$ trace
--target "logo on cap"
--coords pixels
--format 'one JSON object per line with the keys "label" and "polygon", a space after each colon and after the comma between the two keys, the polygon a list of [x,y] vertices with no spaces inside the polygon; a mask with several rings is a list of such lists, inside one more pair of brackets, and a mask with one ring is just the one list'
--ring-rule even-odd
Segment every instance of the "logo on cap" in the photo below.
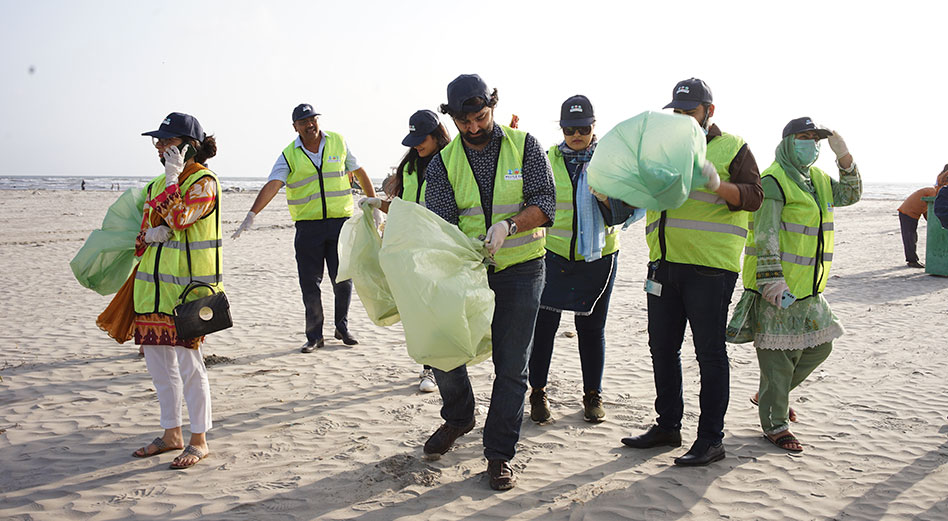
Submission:
{"label": "logo on cap", "polygon": [[171,120],[170,117],[166,117],[162,123],[162,125],[169,125],[171,124]]}
{"label": "logo on cap", "polygon": [[806,125],[813,125],[812,121],[810,119],[806,119],[805,124]]}
{"label": "logo on cap", "polygon": [[581,105],[572,105],[570,108],[569,112],[571,113],[576,112],[583,112],[583,109]]}
{"label": "logo on cap", "polygon": [[415,126],[413,125],[409,125],[409,131],[411,132],[415,132],[416,130]]}
{"label": "logo on cap", "polygon": [[690,87],[686,85],[682,85],[677,88],[675,94],[683,93],[688,94],[690,93]]}

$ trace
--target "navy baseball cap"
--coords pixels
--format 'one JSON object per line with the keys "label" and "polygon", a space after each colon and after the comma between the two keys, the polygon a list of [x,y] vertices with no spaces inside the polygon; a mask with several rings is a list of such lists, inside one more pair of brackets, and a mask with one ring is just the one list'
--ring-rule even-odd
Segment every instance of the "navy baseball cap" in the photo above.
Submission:
{"label": "navy baseball cap", "polygon": [[588,126],[593,124],[595,120],[593,108],[591,103],[587,97],[582,95],[574,95],[562,103],[561,110],[561,117],[559,123],[561,127],[576,126]]}
{"label": "navy baseball cap", "polygon": [[314,116],[319,116],[320,114],[315,112],[314,108],[309,104],[303,103],[294,108],[292,115],[292,119],[294,122],[303,119]]}
{"label": "navy baseball cap", "polygon": [[151,136],[160,139],[172,138],[176,137],[185,136],[201,142],[205,139],[205,133],[197,119],[190,115],[177,112],[171,112],[163,121],[157,130],[142,133],[143,136]]}
{"label": "navy baseball cap", "polygon": [[[448,107],[455,112],[475,112],[481,109],[490,99],[492,93],[482,78],[476,74],[462,74],[449,83],[447,89]],[[475,97],[482,102],[465,103]]]}
{"label": "navy baseball cap", "polygon": [[686,110],[692,110],[703,104],[712,104],[712,98],[711,90],[705,82],[697,78],[691,78],[678,82],[675,87],[673,93],[673,101],[662,108],[668,108]]}
{"label": "navy baseball cap", "polygon": [[784,128],[782,133],[782,137],[785,138],[790,135],[808,131],[816,131],[819,139],[824,139],[834,134],[830,130],[818,127],[813,123],[811,118],[807,117],[802,117],[791,120]]}
{"label": "navy baseball cap", "polygon": [[418,110],[409,118],[409,132],[402,141],[402,145],[409,147],[413,147],[422,143],[428,135],[432,133],[440,124],[438,117],[433,111],[427,110]]}

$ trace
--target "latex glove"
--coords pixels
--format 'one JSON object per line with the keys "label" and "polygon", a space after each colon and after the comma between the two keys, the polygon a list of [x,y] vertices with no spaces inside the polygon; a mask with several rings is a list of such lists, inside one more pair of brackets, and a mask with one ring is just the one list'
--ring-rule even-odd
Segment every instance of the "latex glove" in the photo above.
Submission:
{"label": "latex glove", "polygon": [[165,171],[165,186],[171,186],[178,183],[178,176],[184,169],[184,155],[190,145],[185,145],[184,151],[179,150],[176,146],[167,146],[163,154]]}
{"label": "latex glove", "polygon": [[[383,213],[379,208],[374,208],[373,206],[372,214],[375,225],[377,229],[381,227],[385,220]],[[374,199],[380,203],[380,200],[377,198],[368,198],[370,199]],[[369,202],[370,206],[373,204]]]}
{"label": "latex glove", "polygon": [[716,169],[712,163],[706,160],[702,167],[702,173],[708,180],[705,185],[705,188],[711,191],[715,191],[719,188],[721,181]]}
{"label": "latex glove", "polygon": [[760,288],[763,298],[768,302],[779,308],[781,299],[784,292],[790,289],[784,280],[781,281],[772,283],[765,284]]}
{"label": "latex glove", "polygon": [[157,243],[162,243],[168,240],[172,235],[172,231],[168,226],[160,225],[155,227],[151,227],[146,230],[144,238],[145,242],[150,244]]}
{"label": "latex glove", "polygon": [[831,150],[835,153],[837,160],[838,160],[850,153],[846,144],[841,135],[835,131],[831,131],[834,133],[827,138],[827,140]]}
{"label": "latex glove", "polygon": [[509,234],[509,225],[505,219],[494,224],[488,229],[485,241],[485,245],[487,248],[490,255],[494,255],[502,246],[506,238]]}
{"label": "latex glove", "polygon": [[608,197],[604,195],[597,192],[590,186],[588,188],[591,194],[598,200],[604,203],[607,201]]}
{"label": "latex glove", "polygon": [[364,203],[375,209],[381,208],[381,204],[382,202],[380,198],[374,197],[363,197],[359,200],[357,205],[361,208]]}
{"label": "latex glove", "polygon": [[255,215],[256,215],[253,211],[249,211],[247,215],[243,221],[237,229],[232,235],[232,239],[236,240],[243,232],[248,230],[252,227],[254,220]]}

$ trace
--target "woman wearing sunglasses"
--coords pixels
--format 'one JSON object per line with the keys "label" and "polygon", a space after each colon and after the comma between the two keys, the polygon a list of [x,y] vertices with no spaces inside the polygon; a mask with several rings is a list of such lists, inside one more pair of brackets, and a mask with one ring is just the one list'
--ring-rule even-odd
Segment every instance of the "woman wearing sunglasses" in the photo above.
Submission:
{"label": "woman wearing sunglasses", "polygon": [[[542,295],[534,333],[534,344],[529,363],[531,419],[542,425],[553,420],[546,393],[546,389],[554,342],[562,311],[574,311],[583,380],[583,405],[585,421],[600,422],[605,418],[601,395],[605,347],[604,327],[616,273],[619,244],[617,231],[611,225],[625,220],[631,210],[619,201],[594,194],[585,182],[585,170],[596,148],[595,121],[592,105],[586,96],[576,95],[562,103],[560,124],[565,139],[561,143],[550,148],[548,155],[554,175],[556,190],[556,213],[553,226],[546,231],[546,283]],[[613,211],[627,213],[618,217]]]}
{"label": "woman wearing sunglasses", "polygon": [[[184,450],[172,463],[171,468],[182,469],[192,467],[209,454],[205,433],[212,427],[209,384],[200,346],[204,338],[181,338],[177,334],[172,314],[179,297],[191,281],[208,283],[218,291],[222,289],[221,223],[218,200],[220,189],[216,175],[204,166],[208,159],[216,155],[217,146],[214,137],[205,134],[200,124],[193,116],[176,112],[169,114],[157,130],[144,133],[152,139],[165,172],[148,183],[144,190],[145,208],[142,229],[136,241],[136,255],[141,257],[134,283],[134,342],[143,346],[145,360],[159,400],[162,435],[133,453],[134,457],[144,458],[175,450]],[[186,401],[190,422],[190,439],[186,447],[183,442],[181,410],[182,400]],[[209,294],[204,287],[188,293],[189,301]]]}

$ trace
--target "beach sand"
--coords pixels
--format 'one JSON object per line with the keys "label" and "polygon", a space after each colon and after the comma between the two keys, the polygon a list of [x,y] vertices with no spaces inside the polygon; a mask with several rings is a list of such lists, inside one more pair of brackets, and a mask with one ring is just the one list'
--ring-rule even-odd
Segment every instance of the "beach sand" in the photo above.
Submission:
{"label": "beach sand", "polygon": [[[361,344],[350,348],[333,339],[327,324],[325,349],[302,355],[303,315],[293,248],[294,230],[281,195],[257,218],[255,228],[236,241],[229,240],[256,194],[227,192],[223,197],[225,284],[236,326],[209,337],[203,352],[232,360],[209,366],[215,427],[207,434],[212,455],[187,472],[167,469],[176,452],[145,459],[133,459],[130,453],[160,434],[158,404],[145,365],[133,344],[118,345],[95,327],[95,318],[110,300],[76,283],[67,264],[119,193],[66,191],[0,191],[0,292],[5,326],[0,337],[0,518],[44,520],[103,519],[451,519],[605,520],[610,519],[948,519],[948,280],[905,267],[895,209],[901,201],[870,201],[837,210],[836,254],[826,296],[848,331],[830,357],[790,398],[801,420],[791,427],[805,445],[802,455],[790,455],[762,439],[755,408],[748,400],[757,388],[757,361],[751,344],[731,345],[731,397],[726,423],[727,459],[704,468],[676,468],[671,462],[693,442],[697,421],[698,369],[689,335],[683,347],[685,413],[682,448],[638,451],[621,446],[620,438],[646,429],[654,420],[654,391],[646,330],[646,303],[642,285],[647,257],[641,221],[622,234],[619,272],[608,319],[604,395],[608,421],[592,425],[582,420],[580,365],[570,316],[564,317],[556,343],[549,392],[556,423],[540,427],[525,419],[514,467],[520,482],[514,490],[498,494],[488,489],[481,439],[493,372],[489,361],[470,369],[477,400],[477,427],[437,462],[422,458],[423,441],[440,425],[438,394],[417,392],[419,366],[407,356],[401,324],[385,328],[372,325],[356,297],[351,305],[350,328]],[[323,281],[324,308],[333,309],[329,281]],[[920,226],[920,253],[925,251],[924,225]]]}

